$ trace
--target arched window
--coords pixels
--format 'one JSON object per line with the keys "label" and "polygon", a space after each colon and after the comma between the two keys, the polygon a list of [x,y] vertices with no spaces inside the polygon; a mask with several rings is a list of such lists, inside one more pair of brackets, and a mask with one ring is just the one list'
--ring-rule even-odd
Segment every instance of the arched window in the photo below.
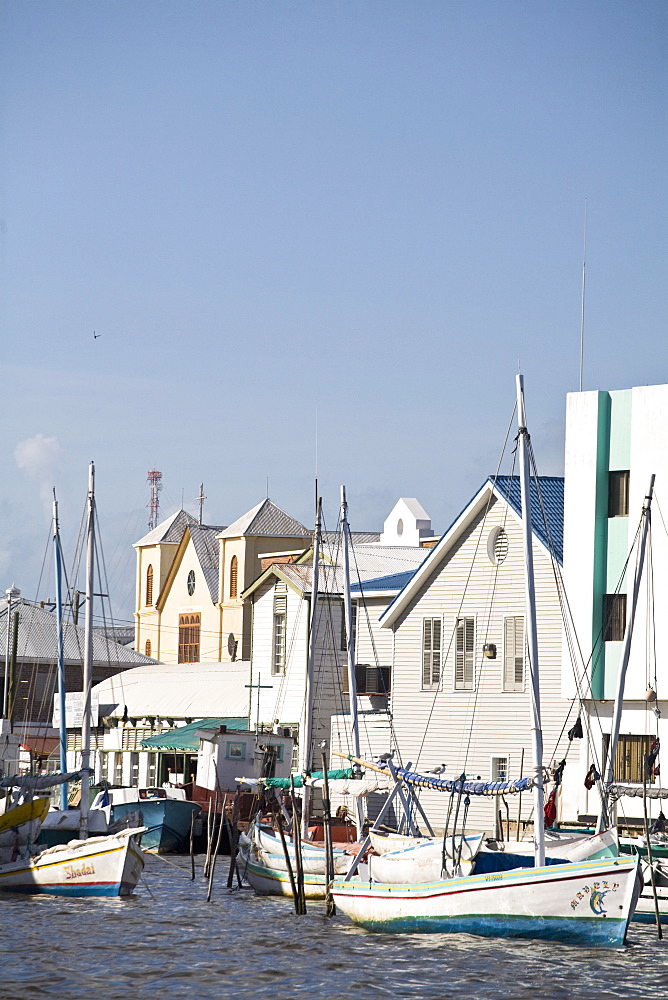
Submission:
{"label": "arched window", "polygon": [[238,588],[238,561],[235,554],[232,558],[230,565],[229,590],[229,598],[237,598]]}
{"label": "arched window", "polygon": [[146,640],[145,647],[145,655],[150,658],[152,651],[152,645],[150,640]]}
{"label": "arched window", "polygon": [[146,606],[153,606],[153,568],[150,564],[147,569],[146,576]]}
{"label": "arched window", "polygon": [[179,663],[199,662],[200,658],[200,613],[196,614],[183,614],[179,615],[179,636],[178,659]]}

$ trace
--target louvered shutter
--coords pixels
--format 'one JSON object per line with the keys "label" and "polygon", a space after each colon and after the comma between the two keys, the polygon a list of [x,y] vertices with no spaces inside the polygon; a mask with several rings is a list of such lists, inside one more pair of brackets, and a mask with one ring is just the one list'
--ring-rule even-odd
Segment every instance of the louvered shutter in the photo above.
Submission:
{"label": "louvered shutter", "polygon": [[462,618],[457,621],[455,660],[455,688],[462,689],[473,689],[474,665],[474,618]]}
{"label": "louvered shutter", "polygon": [[504,691],[522,691],[524,684],[524,618],[520,616],[505,618],[504,629]]}

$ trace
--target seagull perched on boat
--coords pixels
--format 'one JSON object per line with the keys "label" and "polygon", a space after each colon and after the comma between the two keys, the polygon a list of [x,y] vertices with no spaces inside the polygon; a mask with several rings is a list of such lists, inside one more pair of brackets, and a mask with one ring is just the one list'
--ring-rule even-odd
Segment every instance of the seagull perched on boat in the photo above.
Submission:
{"label": "seagull perched on boat", "polygon": [[439,775],[445,772],[447,766],[444,762],[442,764],[432,769],[426,771],[427,774]]}
{"label": "seagull perched on boat", "polygon": [[379,757],[375,762],[376,766],[384,767],[394,756],[396,751],[392,751],[381,755]]}

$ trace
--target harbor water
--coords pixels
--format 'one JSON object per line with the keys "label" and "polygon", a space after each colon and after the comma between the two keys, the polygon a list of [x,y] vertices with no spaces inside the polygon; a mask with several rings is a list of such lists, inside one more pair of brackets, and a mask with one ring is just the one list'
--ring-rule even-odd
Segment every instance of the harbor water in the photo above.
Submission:
{"label": "harbor water", "polygon": [[190,858],[148,856],[146,868],[135,895],[127,899],[78,899],[0,894],[5,960],[0,981],[0,1000],[59,998],[63,1000],[120,1000],[181,998],[251,1000],[372,1000],[382,997],[450,1000],[488,998],[521,1000],[592,1000],[596,997],[653,1000],[668,998],[668,942],[657,940],[655,927],[633,923],[626,948],[614,950],[583,949],[563,944],[483,939],[467,935],[374,935],[352,925],[343,915],[327,920],[323,903],[309,903],[306,916],[295,917],[290,900],[258,897],[249,889],[229,893],[226,886],[229,858],[219,857],[211,903],[206,903],[207,887],[202,875],[202,858],[197,858],[196,881],[190,881]]}

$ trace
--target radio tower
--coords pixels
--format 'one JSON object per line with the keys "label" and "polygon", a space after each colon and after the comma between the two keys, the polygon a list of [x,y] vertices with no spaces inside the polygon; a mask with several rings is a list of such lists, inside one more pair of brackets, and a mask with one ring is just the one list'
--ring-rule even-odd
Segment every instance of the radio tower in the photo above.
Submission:
{"label": "radio tower", "polygon": [[148,525],[149,529],[155,528],[158,522],[159,502],[159,495],[162,489],[162,473],[155,469],[148,472],[147,481],[150,485],[150,498],[148,504],[146,505],[149,509],[149,520]]}

